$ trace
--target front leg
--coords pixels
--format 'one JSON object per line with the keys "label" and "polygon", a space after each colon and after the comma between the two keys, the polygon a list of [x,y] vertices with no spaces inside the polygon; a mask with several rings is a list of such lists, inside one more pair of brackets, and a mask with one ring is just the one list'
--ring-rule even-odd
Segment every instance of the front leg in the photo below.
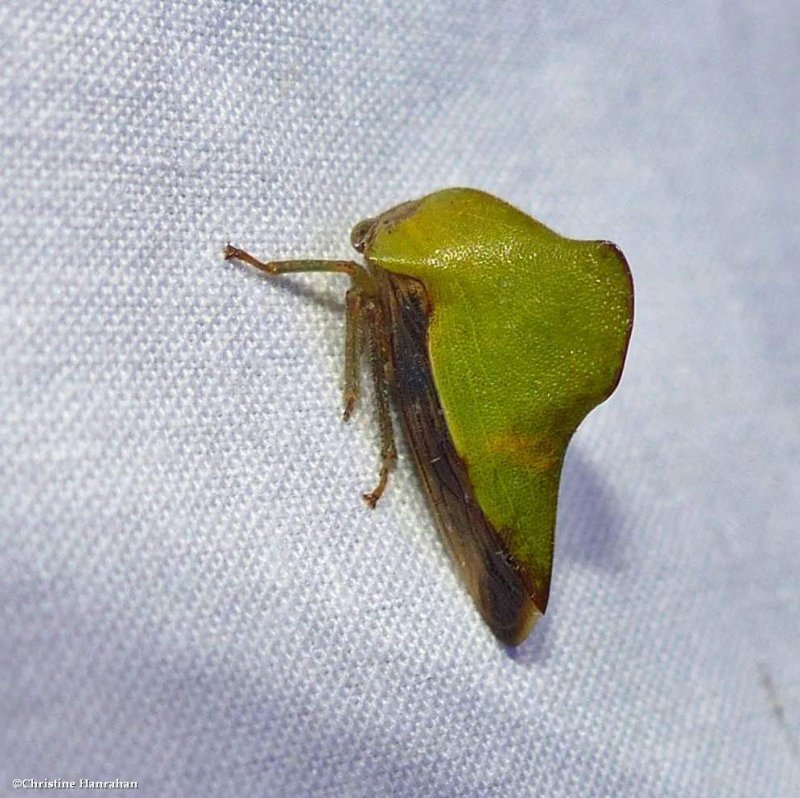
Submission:
{"label": "front leg", "polygon": [[345,274],[350,277],[352,284],[346,295],[345,363],[344,396],[344,421],[350,418],[360,394],[360,357],[363,344],[367,346],[376,401],[381,443],[381,463],[378,483],[374,490],[362,496],[370,507],[374,508],[386,488],[389,472],[393,469],[397,456],[389,402],[389,388],[391,368],[389,340],[384,313],[376,296],[376,289],[373,278],[366,269],[352,261],[298,260],[263,262],[245,251],[229,244],[224,249],[225,260],[239,260],[271,276],[292,273],[329,272]]}
{"label": "front leg", "polygon": [[344,410],[343,417],[344,421],[349,421],[360,394],[360,376],[363,318],[363,292],[360,288],[353,286],[346,295],[345,340],[345,351]]}

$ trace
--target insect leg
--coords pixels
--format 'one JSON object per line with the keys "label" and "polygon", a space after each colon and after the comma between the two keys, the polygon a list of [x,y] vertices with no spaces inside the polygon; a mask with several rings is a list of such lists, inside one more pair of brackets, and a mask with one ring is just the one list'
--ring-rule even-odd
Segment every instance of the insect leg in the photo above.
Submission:
{"label": "insect leg", "polygon": [[305,260],[270,261],[266,262],[260,260],[240,248],[228,244],[223,252],[225,260],[238,260],[272,276],[288,273],[317,272],[329,272],[347,274],[354,285],[346,294],[345,376],[344,401],[344,420],[347,421],[351,415],[359,395],[359,359],[361,343],[362,308],[363,289],[371,284],[369,274],[359,265],[351,261]]}
{"label": "insect leg", "polygon": [[381,465],[378,485],[372,492],[363,495],[365,500],[373,509],[385,489],[390,471],[396,460],[396,450],[389,406],[389,389],[390,349],[382,311],[378,301],[371,296],[375,289],[372,277],[364,268],[351,261],[295,260],[263,262],[243,250],[229,244],[224,249],[225,260],[238,260],[272,276],[288,273],[313,272],[330,272],[346,274],[351,278],[352,286],[346,296],[346,310],[344,419],[349,420],[360,392],[359,358],[363,337],[367,340],[378,411],[381,442]]}
{"label": "insect leg", "polygon": [[377,407],[381,441],[381,464],[378,484],[373,491],[362,496],[370,507],[374,508],[385,490],[389,473],[393,469],[397,455],[390,410],[389,393],[389,379],[387,372],[391,367],[389,343],[382,308],[374,298],[368,297],[365,303],[366,323],[365,328],[369,349],[369,357]]}
{"label": "insect leg", "polygon": [[352,261],[304,260],[294,260],[262,262],[245,251],[228,244],[223,251],[225,260],[238,260],[270,275],[277,275],[285,273],[312,272],[335,272],[347,274],[357,282],[366,277],[364,270]]}
{"label": "insect leg", "polygon": [[347,291],[346,298],[345,337],[345,345],[344,420],[348,421],[351,416],[360,393],[360,361],[363,317],[362,313],[363,299],[363,293],[361,289],[354,286]]}

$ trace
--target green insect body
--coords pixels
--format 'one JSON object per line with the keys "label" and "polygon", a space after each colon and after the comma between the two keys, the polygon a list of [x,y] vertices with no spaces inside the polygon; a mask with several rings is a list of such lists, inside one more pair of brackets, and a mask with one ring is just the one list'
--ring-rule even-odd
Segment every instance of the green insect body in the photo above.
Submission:
{"label": "green insect body", "polygon": [[585,414],[611,394],[619,381],[632,327],[634,286],[623,254],[610,242],[567,240],[505,202],[485,193],[468,189],[448,189],[402,205],[357,225],[351,236],[354,247],[363,254],[368,268],[318,262],[261,263],[232,247],[226,254],[270,271],[333,270],[350,273],[354,286],[348,294],[347,417],[358,393],[354,372],[362,339],[366,340],[378,396],[383,441],[381,483],[367,498],[373,505],[382,491],[395,457],[387,404],[391,394],[399,406],[407,438],[443,538],[481,614],[501,641],[513,645],[520,643],[546,607],[549,593],[559,480],[567,444]]}

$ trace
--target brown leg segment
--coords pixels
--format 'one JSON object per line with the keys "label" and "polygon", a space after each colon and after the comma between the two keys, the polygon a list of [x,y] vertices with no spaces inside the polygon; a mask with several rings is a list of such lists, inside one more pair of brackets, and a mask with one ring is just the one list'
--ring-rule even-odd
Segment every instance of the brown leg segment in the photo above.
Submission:
{"label": "brown leg segment", "polygon": [[390,472],[393,468],[397,458],[396,448],[390,410],[389,385],[390,349],[383,312],[376,299],[369,297],[365,303],[366,324],[365,328],[369,349],[369,356],[376,400],[381,441],[381,461],[379,481],[374,490],[362,496],[370,507],[374,508],[385,490]]}
{"label": "brown leg segment", "polygon": [[372,276],[362,267],[351,261],[295,260],[263,262],[245,251],[229,244],[224,248],[224,259],[239,260],[271,276],[289,273],[328,272],[347,274],[351,279],[352,285],[346,296],[344,420],[349,420],[360,393],[360,356],[363,343],[367,344],[377,406],[381,445],[381,462],[379,480],[374,490],[362,496],[371,508],[375,507],[387,485],[389,473],[393,468],[397,457],[390,411],[389,388],[391,377],[391,365],[390,346],[383,311],[375,296],[375,287]]}
{"label": "brown leg segment", "polygon": [[344,421],[348,421],[352,414],[360,393],[360,361],[363,317],[362,316],[363,294],[361,289],[353,287],[346,294],[345,356],[344,409],[343,417]]}
{"label": "brown leg segment", "polygon": [[354,262],[350,261],[302,260],[271,261],[265,262],[257,259],[245,251],[228,244],[223,251],[225,260],[238,260],[272,276],[287,273],[314,272],[330,272],[347,274],[357,283],[360,279],[360,274],[366,275],[363,269]]}

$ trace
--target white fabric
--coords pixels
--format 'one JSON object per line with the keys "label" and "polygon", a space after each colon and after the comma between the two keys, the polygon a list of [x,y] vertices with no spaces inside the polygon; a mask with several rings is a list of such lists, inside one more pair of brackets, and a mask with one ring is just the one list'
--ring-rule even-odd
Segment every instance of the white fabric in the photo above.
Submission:
{"label": "white fabric", "polygon": [[[12,778],[138,780],[141,796],[795,796],[800,794],[799,288],[798,4],[457,2],[98,3],[7,1],[2,6],[0,217],[3,262],[0,305],[0,790],[10,795]],[[551,607],[532,639],[512,655],[495,643],[449,566],[405,452],[383,502],[371,513],[358,496],[377,478],[377,435],[368,401],[348,427],[340,423],[344,279],[312,275],[269,282],[219,257],[227,240],[267,257],[350,257],[349,229],[362,217],[450,184],[479,187],[507,199],[567,236],[614,239],[628,255],[637,287],[637,315],[629,361],[618,393],[581,426],[565,463]]]}

